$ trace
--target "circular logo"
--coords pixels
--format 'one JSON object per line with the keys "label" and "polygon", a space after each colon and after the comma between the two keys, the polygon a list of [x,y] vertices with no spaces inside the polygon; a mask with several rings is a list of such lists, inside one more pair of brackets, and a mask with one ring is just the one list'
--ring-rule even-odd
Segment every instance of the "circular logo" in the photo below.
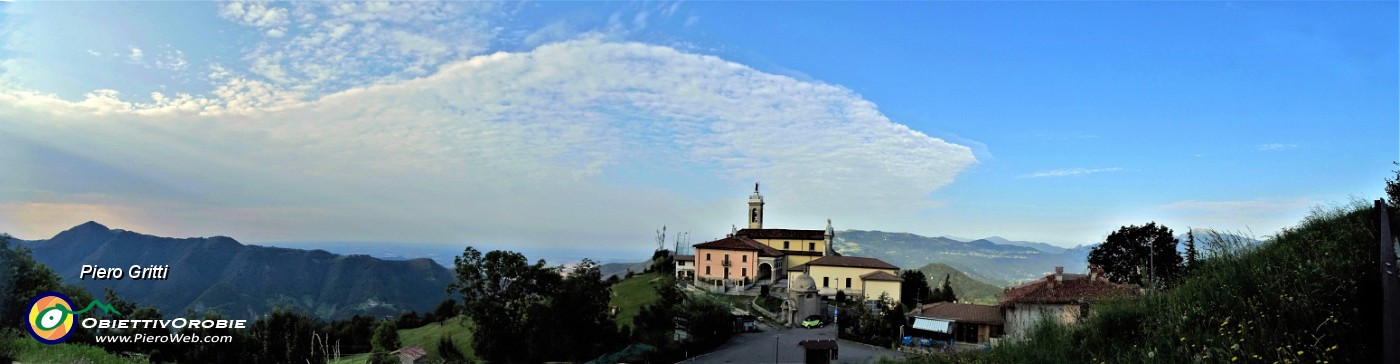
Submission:
{"label": "circular logo", "polygon": [[42,343],[51,345],[61,343],[71,336],[75,320],[72,314],[73,308],[70,298],[60,293],[50,291],[39,294],[31,301],[28,313],[27,327],[32,337]]}

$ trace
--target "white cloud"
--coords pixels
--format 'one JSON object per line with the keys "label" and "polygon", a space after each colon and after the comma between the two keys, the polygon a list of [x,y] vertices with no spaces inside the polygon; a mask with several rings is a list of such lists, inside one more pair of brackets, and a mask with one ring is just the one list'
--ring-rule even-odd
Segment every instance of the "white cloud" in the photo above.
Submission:
{"label": "white cloud", "polygon": [[1101,173],[1122,171],[1122,168],[1116,167],[1110,168],[1080,168],[1060,169],[1047,171],[1043,171],[1019,176],[1019,178],[1036,178],[1059,177],[1065,177],[1087,175]]}
{"label": "white cloud", "polygon": [[1296,144],[1290,144],[1272,143],[1270,144],[1262,144],[1257,147],[1257,151],[1278,151],[1297,148],[1299,146]]}
{"label": "white cloud", "polygon": [[389,83],[431,74],[440,65],[484,52],[497,32],[486,19],[492,10],[492,4],[467,2],[432,3],[426,2],[319,2],[291,3],[288,8],[261,2],[232,2],[221,9],[220,15],[237,23],[259,29],[265,36],[243,57],[248,68],[238,70],[278,88],[311,96],[323,95],[355,87]]}
{"label": "white cloud", "polygon": [[[544,45],[529,52],[490,54],[448,64],[421,78],[346,90],[308,100],[302,93],[212,67],[211,76],[225,83],[211,98],[151,94],[152,103],[125,102],[113,91],[94,92],[81,102],[70,102],[34,92],[3,91],[0,99],[0,129],[109,165],[132,166],[132,171],[185,191],[160,199],[107,196],[101,191],[58,195],[35,206],[92,205],[88,196],[106,196],[103,205],[140,210],[146,226],[184,226],[180,233],[233,235],[255,239],[386,239],[398,241],[459,241],[489,236],[501,242],[616,244],[641,238],[659,222],[692,222],[707,228],[737,204],[732,197],[718,203],[692,195],[717,193],[712,186],[734,186],[760,179],[780,218],[815,226],[825,217],[854,216],[841,222],[854,225],[935,206],[928,196],[977,160],[968,148],[928,136],[887,119],[873,104],[845,88],[769,74],[711,56],[690,54],[662,46],[587,39]],[[43,188],[44,176],[33,176],[33,184],[7,188]]]}
{"label": "white cloud", "polygon": [[91,49],[88,49],[86,52],[90,55],[95,57],[99,57],[102,56],[102,53]]}
{"label": "white cloud", "polygon": [[132,62],[138,63],[143,61],[144,53],[142,49],[134,47],[131,47],[128,59]]}

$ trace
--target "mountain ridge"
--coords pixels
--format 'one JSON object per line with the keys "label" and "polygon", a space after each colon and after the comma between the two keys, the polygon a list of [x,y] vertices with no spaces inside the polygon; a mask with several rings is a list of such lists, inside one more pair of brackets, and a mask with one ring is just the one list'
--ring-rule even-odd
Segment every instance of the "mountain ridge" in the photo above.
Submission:
{"label": "mountain ridge", "polygon": [[[323,318],[339,318],[353,315],[390,316],[406,310],[427,311],[447,297],[446,287],[455,278],[451,270],[430,259],[420,258],[398,261],[378,259],[364,255],[338,255],[322,250],[306,250],[243,244],[230,237],[169,238],[110,228],[96,222],[89,221],[59,233],[49,239],[17,242],[31,249],[34,258],[57,272],[68,283],[76,284],[99,296],[104,288],[111,288],[121,297],[142,306],[156,306],[164,315],[182,315],[186,310],[201,311],[213,309],[231,317],[247,319],[257,317],[279,307],[302,310]],[[135,280],[128,276],[120,280],[75,279],[84,264],[125,270],[132,265],[169,265],[167,280]]]}

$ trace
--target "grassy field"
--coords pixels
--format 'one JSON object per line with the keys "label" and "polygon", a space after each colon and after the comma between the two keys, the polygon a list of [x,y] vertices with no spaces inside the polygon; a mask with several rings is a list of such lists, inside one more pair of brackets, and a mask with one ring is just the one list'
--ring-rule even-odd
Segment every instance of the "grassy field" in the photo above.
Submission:
{"label": "grassy field", "polygon": [[633,319],[643,306],[656,302],[661,299],[656,290],[660,286],[674,284],[674,279],[657,273],[648,273],[634,276],[623,280],[612,286],[612,296],[610,302],[612,306],[618,307],[618,312],[615,320],[620,327],[633,327]]}
{"label": "grassy field", "polygon": [[[466,317],[458,317],[447,320],[442,323],[432,323],[418,328],[398,330],[399,337],[403,346],[418,345],[426,351],[429,362],[440,362],[441,358],[438,353],[439,342],[442,337],[449,337],[459,351],[470,360],[476,360],[474,352],[471,345],[472,335],[474,327],[473,323]],[[367,362],[369,354],[357,354],[332,361],[330,363],[343,364],[359,364]]]}
{"label": "grassy field", "polygon": [[1141,363],[1145,362],[1198,363],[1370,363],[1379,361],[1379,291],[1377,215],[1373,208],[1357,204],[1346,208],[1320,209],[1294,228],[1286,229],[1257,247],[1236,238],[1206,248],[1209,256],[1179,287],[1137,298],[1095,304],[1093,315],[1080,325],[1041,324],[1025,340],[1001,345],[985,353],[915,358],[910,362],[1002,363],[1026,362],[1049,363]]}
{"label": "grassy field", "polygon": [[22,363],[79,363],[102,364],[121,364],[148,363],[146,359],[130,358],[124,357],[109,353],[100,348],[83,344],[67,343],[56,345],[45,345],[27,337],[5,339],[7,350],[14,350],[15,361]]}

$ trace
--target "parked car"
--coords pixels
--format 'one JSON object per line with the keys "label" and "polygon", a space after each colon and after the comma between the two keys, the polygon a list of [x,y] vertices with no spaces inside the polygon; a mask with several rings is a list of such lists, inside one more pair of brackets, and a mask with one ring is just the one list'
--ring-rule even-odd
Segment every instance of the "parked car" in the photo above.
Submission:
{"label": "parked car", "polygon": [[800,325],[805,328],[818,328],[823,326],[824,324],[820,316],[818,315],[809,315],[806,319],[802,321]]}

